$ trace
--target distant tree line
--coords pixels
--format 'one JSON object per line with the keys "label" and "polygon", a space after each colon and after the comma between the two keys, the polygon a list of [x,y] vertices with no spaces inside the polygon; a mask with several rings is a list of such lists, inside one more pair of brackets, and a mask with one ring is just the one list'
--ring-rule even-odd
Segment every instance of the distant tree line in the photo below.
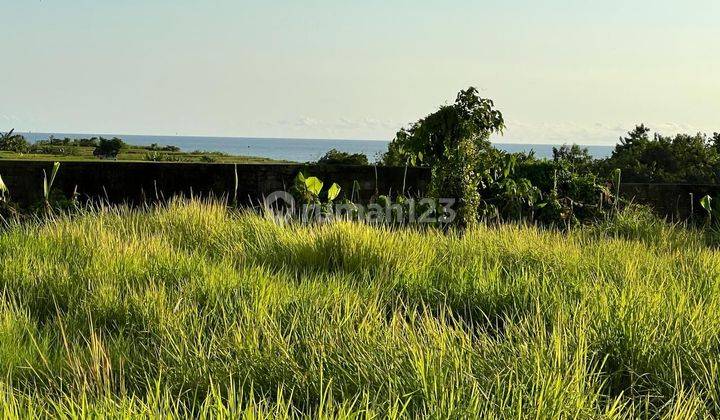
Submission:
{"label": "distant tree line", "polygon": [[[0,133],[0,151],[6,151],[23,154],[27,153],[40,154],[66,155],[71,156],[76,155],[80,155],[81,148],[92,148],[94,157],[115,159],[121,151],[129,147],[123,140],[117,137],[107,138],[94,136],[87,138],[57,138],[51,135],[47,140],[40,140],[34,143],[28,142],[25,137],[11,130],[6,133]],[[171,145],[166,145],[162,146],[154,143],[149,146],[131,146],[135,148],[145,149],[154,152],[159,152],[176,153],[180,151],[179,147]]]}

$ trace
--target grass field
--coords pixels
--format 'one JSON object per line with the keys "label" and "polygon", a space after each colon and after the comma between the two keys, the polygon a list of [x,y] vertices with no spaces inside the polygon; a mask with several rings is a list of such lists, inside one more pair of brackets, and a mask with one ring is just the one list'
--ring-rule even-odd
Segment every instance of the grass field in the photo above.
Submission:
{"label": "grass field", "polygon": [[229,213],[223,206],[195,201],[147,211],[111,210],[90,212],[78,217],[11,227],[0,234],[0,373],[0,407],[5,417],[43,415],[77,417],[104,415],[259,417],[506,417],[619,418],[627,416],[689,417],[720,414],[720,253],[708,247],[699,234],[629,214],[612,224],[562,233],[515,226],[484,227],[461,236],[408,230],[392,231],[344,222],[320,227],[282,226],[254,215]]}
{"label": "grass field", "polygon": [[[230,163],[276,163],[280,161],[262,157],[229,155],[221,153],[200,151],[196,152],[172,151],[156,151],[154,157],[159,161]],[[0,159],[23,160],[71,161],[99,161],[99,157],[93,156],[94,147],[67,146],[65,149],[74,151],[70,154],[50,153],[18,153],[7,151],[0,151]],[[119,153],[116,160],[129,161],[148,161],[148,155],[153,155],[153,151],[141,146],[128,146]]]}

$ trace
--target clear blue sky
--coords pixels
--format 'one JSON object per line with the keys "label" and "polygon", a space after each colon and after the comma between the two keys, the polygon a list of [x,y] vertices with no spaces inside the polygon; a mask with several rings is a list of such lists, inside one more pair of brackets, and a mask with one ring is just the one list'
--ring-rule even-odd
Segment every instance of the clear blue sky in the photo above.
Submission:
{"label": "clear blue sky", "polygon": [[410,0],[321,1],[75,0],[0,0],[0,131],[12,128],[35,131],[287,137],[389,139],[398,128],[452,100],[458,90],[473,84],[497,103],[509,122],[505,141],[539,143],[572,141],[589,144],[611,143],[636,122],[645,122],[668,134],[678,131],[720,131],[720,4],[717,0],[496,1]]}

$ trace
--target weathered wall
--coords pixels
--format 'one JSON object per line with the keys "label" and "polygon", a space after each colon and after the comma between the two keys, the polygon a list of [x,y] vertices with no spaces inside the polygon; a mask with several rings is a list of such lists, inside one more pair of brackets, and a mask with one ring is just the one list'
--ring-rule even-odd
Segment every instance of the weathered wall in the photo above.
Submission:
{"label": "weathered wall", "polygon": [[627,183],[621,185],[621,195],[638,203],[649,205],[659,214],[675,220],[683,220],[689,218],[692,213],[696,216],[701,217],[705,215],[705,211],[701,206],[699,202],[702,197],[708,194],[713,197],[720,197],[720,184],[667,184],[661,183],[649,184]]}
{"label": "weathered wall", "polygon": [[[97,161],[99,162],[62,162],[54,187],[69,198],[76,188],[81,197],[102,197],[114,203],[126,202],[137,203],[161,197],[169,197],[180,194],[187,195],[224,197],[233,195],[235,188],[235,170],[232,164]],[[336,181],[349,196],[355,179],[360,183],[360,199],[367,200],[375,193],[377,180],[377,190],[382,194],[402,190],[405,168],[362,166],[343,166],[284,164],[249,164],[237,165],[238,181],[238,197],[241,202],[255,201],[274,191],[290,189],[298,172],[318,177],[328,185]],[[25,161],[0,161],[0,174],[10,190],[13,200],[23,205],[35,203],[42,199],[43,170],[50,174],[53,162]],[[426,190],[431,175],[427,169],[408,168],[406,180],[406,190],[413,194],[420,194]]]}
{"label": "weathered wall", "polygon": [[[235,180],[234,164],[224,164],[96,161],[98,162],[62,162],[54,187],[69,198],[76,188],[81,197],[102,197],[114,203],[126,202],[137,203],[161,197],[170,197],[178,194],[221,197],[233,195]],[[367,200],[375,193],[377,172],[377,190],[382,194],[402,190],[405,168],[362,166],[342,166],[287,164],[250,164],[237,166],[238,178],[238,197],[241,202],[256,201],[276,190],[289,190],[297,173],[302,171],[307,175],[317,176],[327,184],[337,182],[343,189],[343,193],[349,194],[356,179],[360,184],[362,200]],[[652,207],[659,213],[677,220],[687,218],[693,209],[696,215],[702,215],[703,211],[698,202],[705,195],[720,196],[720,185],[656,184],[643,184],[627,183],[621,185],[621,193],[624,197]],[[0,174],[10,189],[13,200],[23,205],[38,203],[42,198],[43,171],[51,172],[53,162],[25,161],[0,161]],[[408,168],[405,189],[415,196],[426,192],[430,178],[429,170],[421,168]],[[694,200],[691,206],[691,192]]]}

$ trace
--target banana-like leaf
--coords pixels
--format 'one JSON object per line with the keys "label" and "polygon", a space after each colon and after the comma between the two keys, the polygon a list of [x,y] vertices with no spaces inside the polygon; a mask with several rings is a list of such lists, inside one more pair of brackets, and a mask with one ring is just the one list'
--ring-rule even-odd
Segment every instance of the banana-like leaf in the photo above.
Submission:
{"label": "banana-like leaf", "polygon": [[341,188],[337,183],[333,183],[329,189],[328,192],[328,200],[331,201],[335,200],[339,194],[341,190]]}
{"label": "banana-like leaf", "polygon": [[705,195],[700,201],[701,206],[709,213],[707,214],[712,214],[712,199],[710,195]]}
{"label": "banana-like leaf", "polygon": [[60,162],[54,162],[53,167],[52,173],[49,181],[47,177],[47,173],[43,170],[44,177],[43,184],[43,189],[44,197],[46,201],[49,199],[50,192],[54,183],[56,177],[60,167]]}
{"label": "banana-like leaf", "polygon": [[323,182],[321,181],[316,177],[310,177],[305,179],[305,184],[308,190],[316,196],[318,196],[322,190],[323,186]]}
{"label": "banana-like leaf", "polygon": [[50,182],[50,188],[52,188],[52,184],[53,185],[60,167],[60,162],[54,162]]}
{"label": "banana-like leaf", "polygon": [[4,182],[1,176],[0,177],[0,195],[4,196],[7,193],[9,193],[9,189],[8,188]]}

